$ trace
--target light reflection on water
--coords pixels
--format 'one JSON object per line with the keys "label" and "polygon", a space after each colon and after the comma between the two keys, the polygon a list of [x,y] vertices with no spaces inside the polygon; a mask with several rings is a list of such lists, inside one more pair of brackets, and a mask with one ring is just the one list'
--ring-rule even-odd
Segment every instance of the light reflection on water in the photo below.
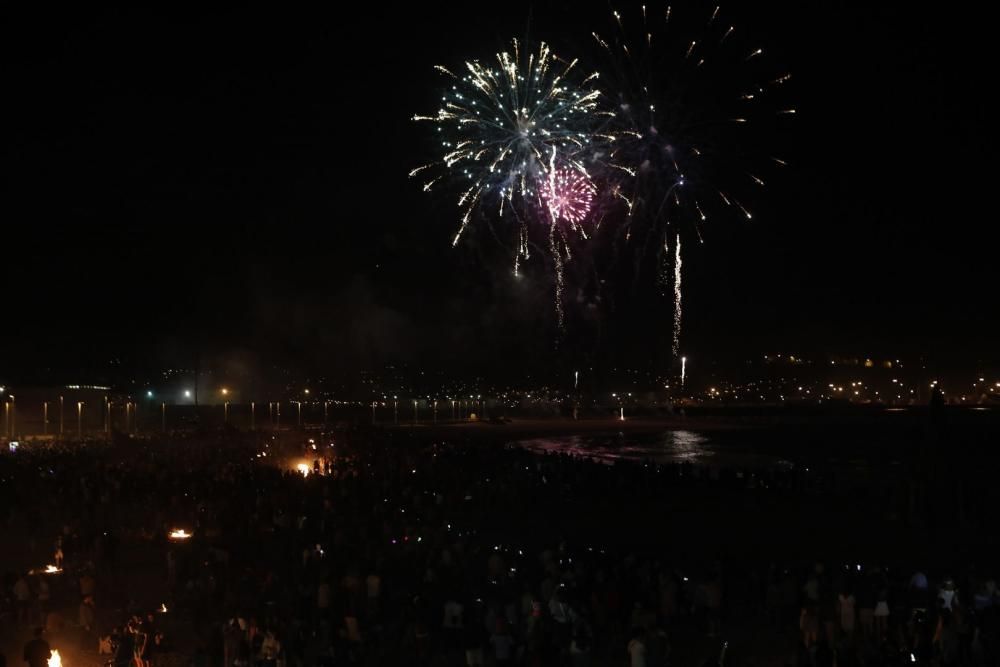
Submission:
{"label": "light reflection on water", "polygon": [[788,461],[752,448],[729,444],[724,448],[704,434],[686,430],[677,430],[654,434],[635,434],[575,435],[541,438],[519,441],[518,445],[532,452],[543,454],[563,454],[586,458],[609,464],[617,460],[648,461],[659,463],[688,463],[702,465],[753,467],[786,467],[793,465]]}

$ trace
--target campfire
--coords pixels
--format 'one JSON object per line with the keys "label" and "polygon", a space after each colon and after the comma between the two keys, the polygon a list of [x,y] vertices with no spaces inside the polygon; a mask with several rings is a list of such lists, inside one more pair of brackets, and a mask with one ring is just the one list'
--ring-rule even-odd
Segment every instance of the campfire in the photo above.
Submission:
{"label": "campfire", "polygon": [[192,536],[192,534],[183,529],[174,529],[169,533],[169,537],[171,540],[180,541],[189,540]]}
{"label": "campfire", "polygon": [[51,650],[51,656],[48,660],[48,667],[62,667],[61,657],[58,650]]}
{"label": "campfire", "polygon": [[299,463],[296,467],[297,471],[305,477],[308,476],[311,471],[310,467],[305,463]]}
{"label": "campfire", "polygon": [[42,574],[58,574],[62,572],[62,569],[54,565],[50,564],[43,569],[39,570],[33,570],[29,571],[29,575]]}

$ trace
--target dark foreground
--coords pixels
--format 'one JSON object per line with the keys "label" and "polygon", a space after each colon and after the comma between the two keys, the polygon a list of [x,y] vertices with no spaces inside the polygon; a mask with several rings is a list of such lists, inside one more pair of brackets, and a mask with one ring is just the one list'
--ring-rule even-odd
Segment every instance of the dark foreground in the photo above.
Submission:
{"label": "dark foreground", "polygon": [[[70,443],[0,455],[3,595],[2,649],[11,665],[19,661],[29,628],[44,622],[67,667],[102,663],[97,640],[138,616],[121,643],[147,635],[149,663],[212,665],[246,663],[404,665],[694,665],[723,660],[728,664],[884,664],[997,664],[998,620],[995,460],[982,429],[927,421],[908,429],[844,427],[858,442],[840,440],[854,466],[839,466],[829,453],[778,467],[739,462],[711,466],[630,461],[610,465],[557,455],[540,456],[503,443],[512,436],[501,427],[283,434],[279,438],[231,433],[82,445]],[[57,538],[66,557],[61,574],[25,576],[53,561]],[[758,432],[725,436],[773,447],[789,446]],[[803,441],[829,450],[829,425],[824,425]],[[80,602],[91,591],[97,616],[91,627]],[[183,526],[194,538],[172,543],[166,534]]]}

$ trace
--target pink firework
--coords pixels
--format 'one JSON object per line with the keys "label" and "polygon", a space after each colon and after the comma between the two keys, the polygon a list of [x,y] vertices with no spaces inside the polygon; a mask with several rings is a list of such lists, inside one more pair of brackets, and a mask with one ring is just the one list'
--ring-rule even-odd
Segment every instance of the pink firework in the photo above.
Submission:
{"label": "pink firework", "polygon": [[578,223],[585,219],[591,208],[596,188],[588,177],[576,171],[563,169],[557,169],[545,176],[540,186],[540,194],[551,215],[553,221],[561,219],[571,223]]}

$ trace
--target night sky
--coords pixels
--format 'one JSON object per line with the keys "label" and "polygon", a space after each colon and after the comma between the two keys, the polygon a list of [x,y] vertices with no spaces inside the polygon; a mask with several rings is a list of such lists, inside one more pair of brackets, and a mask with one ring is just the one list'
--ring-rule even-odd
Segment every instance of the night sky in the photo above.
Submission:
{"label": "night sky", "polygon": [[[418,3],[390,11],[380,3],[357,3],[344,13],[305,13],[283,8],[195,14],[149,11],[8,16],[3,24],[7,124],[4,233],[3,364],[6,376],[66,378],[100,371],[113,359],[137,373],[190,363],[196,352],[332,373],[401,362],[456,371],[517,375],[583,357],[601,365],[640,364],[662,346],[662,304],[632,303],[605,317],[601,339],[571,329],[557,350],[551,301],[541,266],[519,283],[511,280],[509,258],[485,233],[473,234],[455,250],[449,245],[457,222],[450,196],[429,197],[405,174],[433,156],[426,127],[410,122],[412,113],[434,111],[441,81],[430,67],[491,55],[511,37],[527,31],[562,50],[573,49],[607,21],[605,4],[581,11],[573,1],[537,5],[511,2],[452,12]],[[990,237],[996,218],[987,168],[986,107],[993,81],[986,21],[916,7],[850,7],[840,3],[772,3],[757,12],[740,9],[736,17],[794,77],[797,118],[782,141],[793,166],[759,195],[753,223],[719,222],[707,243],[685,255],[685,350],[697,356],[733,359],[763,353],[928,355],[939,360],[996,360],[999,320],[996,248]]]}

